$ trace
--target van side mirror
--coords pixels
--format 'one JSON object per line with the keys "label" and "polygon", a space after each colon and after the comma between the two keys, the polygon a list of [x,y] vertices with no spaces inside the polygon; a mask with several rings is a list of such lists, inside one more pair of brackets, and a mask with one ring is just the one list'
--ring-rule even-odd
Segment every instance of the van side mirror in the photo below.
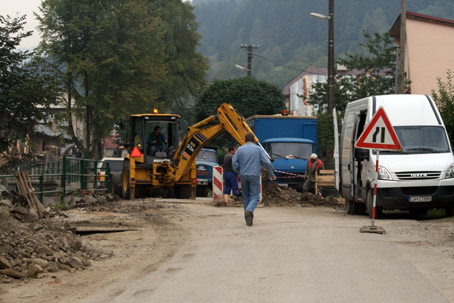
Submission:
{"label": "van side mirror", "polygon": [[355,148],[355,160],[359,161],[368,160],[369,160],[369,150],[367,149]]}

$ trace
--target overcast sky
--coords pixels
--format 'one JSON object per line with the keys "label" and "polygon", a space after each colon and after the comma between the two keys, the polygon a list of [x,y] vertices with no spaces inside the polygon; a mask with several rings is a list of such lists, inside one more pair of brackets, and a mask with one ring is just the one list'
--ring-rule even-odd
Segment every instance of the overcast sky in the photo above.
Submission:
{"label": "overcast sky", "polygon": [[9,15],[12,17],[16,17],[18,12],[20,16],[21,15],[27,15],[25,30],[34,30],[33,36],[27,38],[22,40],[20,47],[23,48],[31,48],[37,46],[40,40],[40,36],[37,29],[35,28],[40,23],[34,18],[33,12],[39,13],[38,8],[42,0],[0,0],[0,15],[4,16]]}

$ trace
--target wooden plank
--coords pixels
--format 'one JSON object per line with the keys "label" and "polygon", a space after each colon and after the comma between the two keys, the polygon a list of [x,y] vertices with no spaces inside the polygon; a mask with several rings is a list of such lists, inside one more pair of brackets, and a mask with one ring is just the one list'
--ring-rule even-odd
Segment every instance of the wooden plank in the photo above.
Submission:
{"label": "wooden plank", "polygon": [[22,178],[24,182],[27,192],[29,198],[35,210],[38,214],[39,218],[42,218],[42,214],[37,203],[37,199],[34,193],[34,190],[31,184],[30,179],[27,173],[26,172],[22,172]]}
{"label": "wooden plank", "polygon": [[318,177],[318,181],[334,181],[334,176],[324,175],[319,175]]}
{"label": "wooden plank", "polygon": [[[319,185],[319,187],[334,187],[335,185],[335,183],[334,170],[319,170],[321,171],[317,174],[316,172],[316,189]],[[316,192],[317,194],[317,189]]]}
{"label": "wooden plank", "polygon": [[136,231],[139,229],[133,228],[125,228],[105,227],[84,227],[78,226],[71,230],[75,233],[81,235],[87,234],[102,233],[110,233],[123,232],[132,231]]}
{"label": "wooden plank", "polygon": [[26,197],[29,207],[35,211],[39,218],[42,218],[42,212],[38,205],[39,201],[38,201],[31,184],[29,176],[25,172],[19,171],[20,172],[15,172],[16,181],[18,189],[20,194]]}
{"label": "wooden plank", "polygon": [[334,174],[335,171],[333,170],[320,170],[320,174],[319,172],[320,175],[327,174]]}

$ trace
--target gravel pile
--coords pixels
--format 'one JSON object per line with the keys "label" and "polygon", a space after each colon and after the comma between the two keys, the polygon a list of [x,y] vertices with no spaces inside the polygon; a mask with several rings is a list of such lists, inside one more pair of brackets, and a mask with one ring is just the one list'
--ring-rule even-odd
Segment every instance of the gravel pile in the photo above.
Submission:
{"label": "gravel pile", "polygon": [[301,207],[314,206],[318,206],[335,207],[342,206],[335,197],[331,196],[325,198],[318,195],[315,195],[309,192],[301,193],[292,188],[280,186],[274,182],[266,182],[263,187],[263,200],[266,206],[294,206]]}
{"label": "gravel pile", "polygon": [[49,211],[46,218],[38,220],[35,216],[30,215],[30,211],[24,203],[4,190],[4,188],[0,188],[2,195],[0,202],[0,283],[7,282],[12,278],[20,279],[37,277],[40,273],[64,270],[72,271],[79,270],[91,265],[90,260],[97,260],[110,257],[112,253],[104,253],[93,248],[74,233],[69,223],[53,219],[49,217],[63,218],[57,212]]}

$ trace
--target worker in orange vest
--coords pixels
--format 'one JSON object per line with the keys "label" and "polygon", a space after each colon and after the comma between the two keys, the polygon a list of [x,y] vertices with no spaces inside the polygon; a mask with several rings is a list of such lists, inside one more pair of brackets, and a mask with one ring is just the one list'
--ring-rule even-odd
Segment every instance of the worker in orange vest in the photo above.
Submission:
{"label": "worker in orange vest", "polygon": [[316,180],[315,172],[318,171],[323,168],[323,163],[320,159],[319,161],[317,154],[314,153],[313,152],[308,160],[307,167],[305,173],[306,180],[303,186],[303,192],[306,192],[311,190],[314,189],[314,185]]}

